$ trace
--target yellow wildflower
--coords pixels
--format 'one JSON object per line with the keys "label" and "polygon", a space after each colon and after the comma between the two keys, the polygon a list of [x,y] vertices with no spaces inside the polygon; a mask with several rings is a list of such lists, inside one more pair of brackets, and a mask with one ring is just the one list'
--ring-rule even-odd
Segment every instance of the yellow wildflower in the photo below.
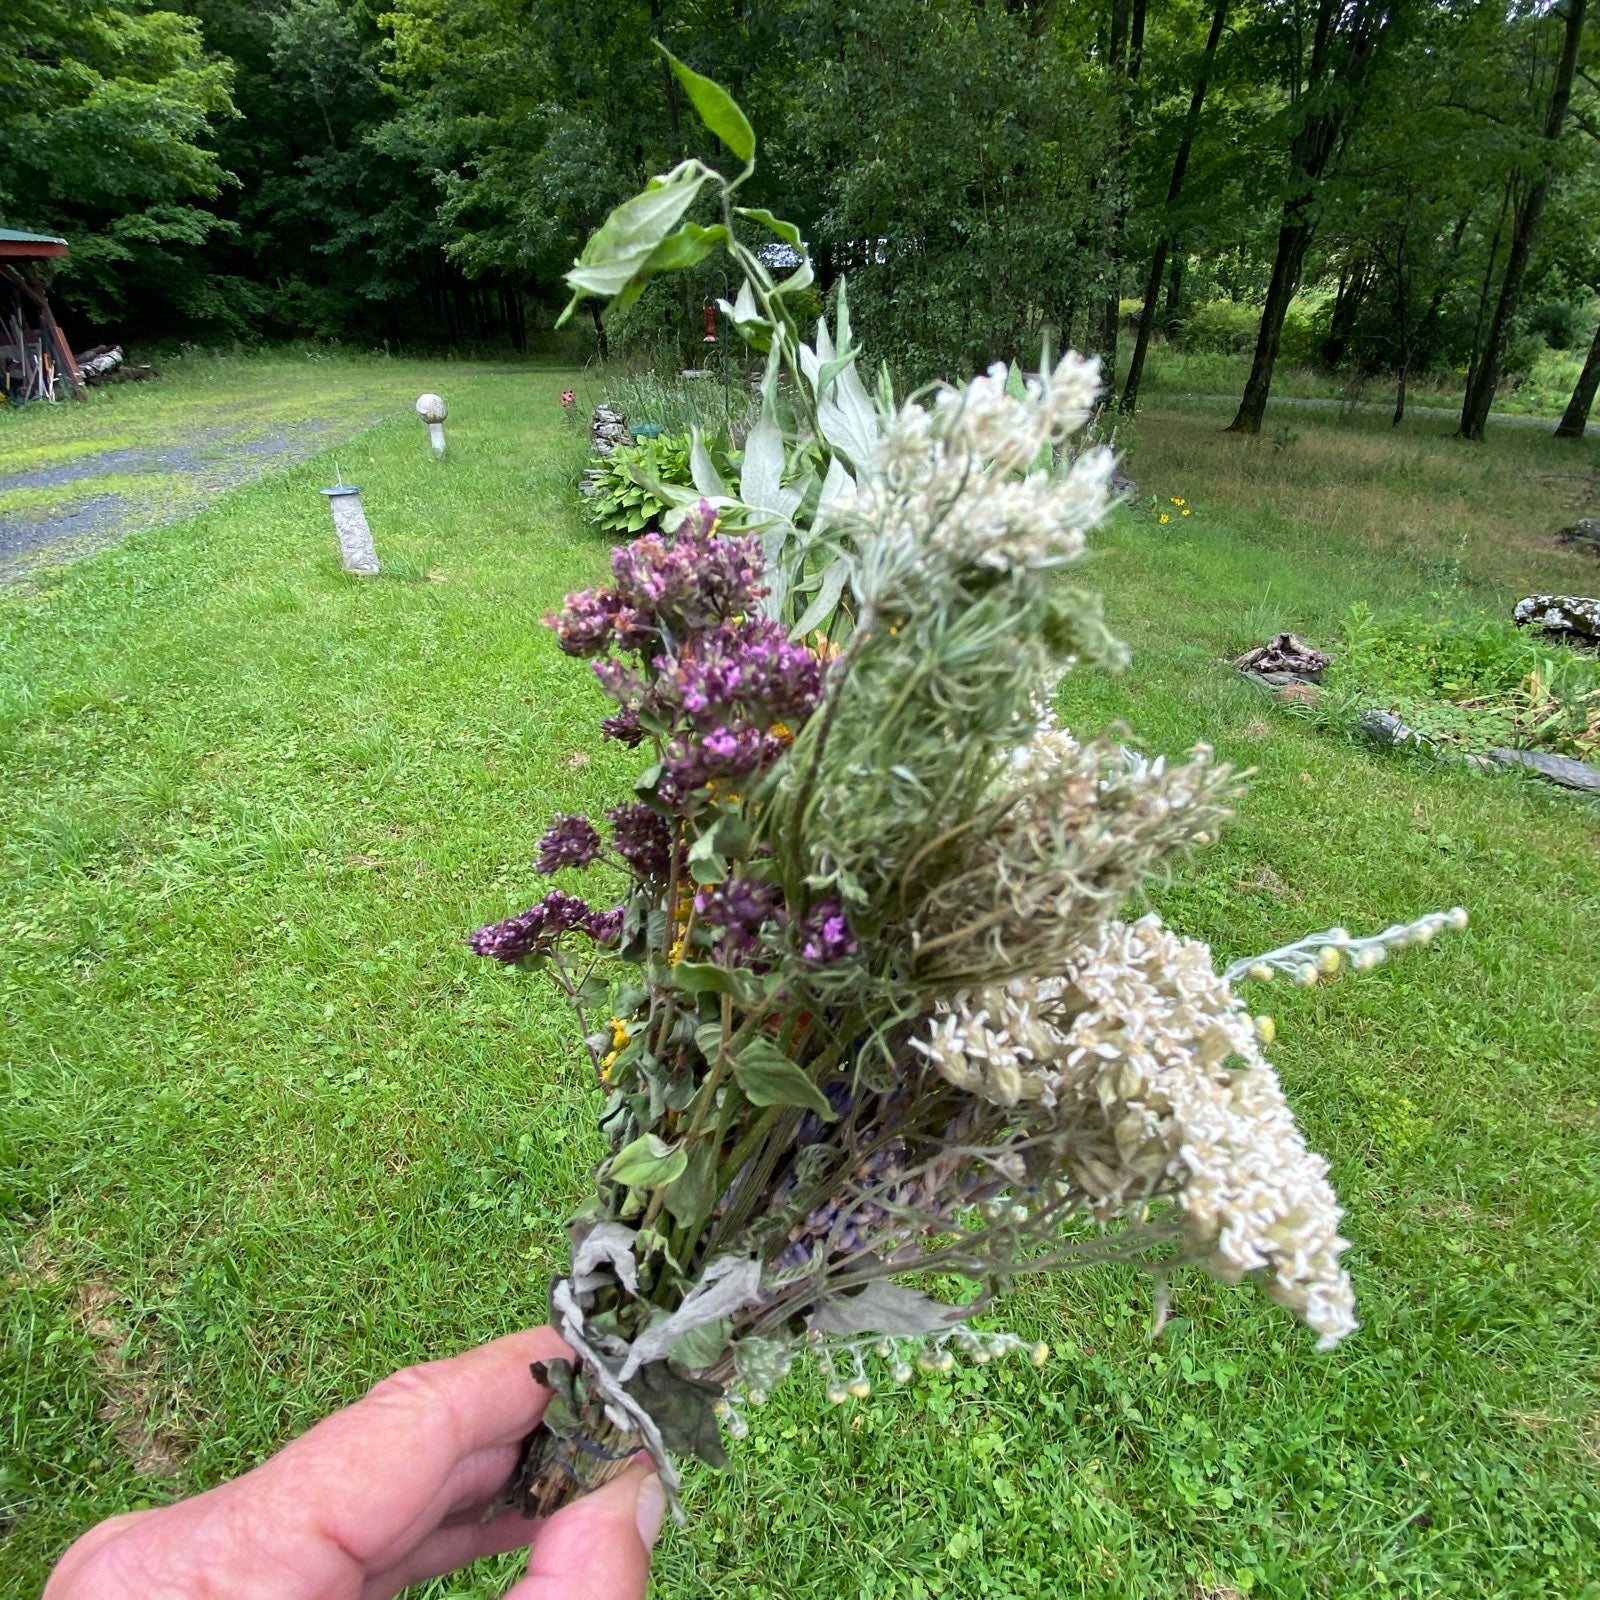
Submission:
{"label": "yellow wildflower", "polygon": [[1181,507],[1185,505],[1186,501],[1183,497],[1172,497],[1172,503],[1177,506]]}
{"label": "yellow wildflower", "polygon": [[1166,524],[1169,520],[1169,516],[1166,512],[1159,515],[1159,522],[1162,524]]}
{"label": "yellow wildflower", "polygon": [[620,1051],[630,1038],[630,1032],[626,1023],[614,1017],[609,1022],[612,1036],[613,1052]]}
{"label": "yellow wildflower", "polygon": [[1184,508],[1181,512],[1181,516],[1187,516],[1191,514],[1190,510],[1188,508]]}

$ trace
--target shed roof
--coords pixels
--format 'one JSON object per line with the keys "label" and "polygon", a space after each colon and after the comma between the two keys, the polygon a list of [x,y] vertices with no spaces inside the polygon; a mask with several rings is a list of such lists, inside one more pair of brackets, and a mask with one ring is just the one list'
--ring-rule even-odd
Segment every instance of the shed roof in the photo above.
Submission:
{"label": "shed roof", "polygon": [[0,228],[0,258],[37,258],[65,256],[68,252],[67,240],[60,237]]}

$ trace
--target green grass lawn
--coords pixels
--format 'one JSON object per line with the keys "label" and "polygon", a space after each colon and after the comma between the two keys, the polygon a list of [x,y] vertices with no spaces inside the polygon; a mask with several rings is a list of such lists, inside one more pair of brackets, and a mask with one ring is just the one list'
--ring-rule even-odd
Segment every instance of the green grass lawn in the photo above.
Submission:
{"label": "green grass lawn", "polygon": [[[0,1596],[32,1595],[62,1544],[92,1520],[233,1474],[391,1368],[536,1321],[599,1142],[576,1040],[539,982],[469,957],[462,936],[535,896],[530,854],[547,813],[608,804],[626,770],[595,743],[600,693],[538,623],[565,590],[603,571],[606,546],[582,528],[572,488],[583,454],[556,401],[570,373],[460,371],[448,385],[450,457],[436,465],[381,362],[369,368],[388,419],[338,452],[345,477],[361,483],[386,575],[363,583],[341,575],[323,498],[328,455],[234,493],[207,511],[0,594],[0,754],[5,770],[0,1211]],[[1229,958],[1338,921],[1360,930],[1460,901],[1474,928],[1323,991],[1265,991],[1287,1088],[1345,1200],[1364,1329],[1332,1356],[1254,1292],[1180,1280],[1172,1326],[1149,1343],[1149,1284],[1114,1272],[1018,1291],[999,1319],[1059,1350],[1041,1374],[1022,1363],[963,1369],[836,1410],[799,1385],[756,1414],[729,1476],[692,1475],[690,1528],[663,1537],[656,1592],[673,1597],[1111,1597],[1600,1595],[1600,1290],[1595,1221],[1600,1202],[1600,822],[1594,809],[1517,778],[1482,779],[1368,752],[1276,707],[1219,659],[1283,626],[1321,637],[1349,605],[1502,604],[1511,582],[1569,568],[1468,518],[1436,548],[1341,525],[1334,423],[1295,421],[1304,443],[1278,455],[1156,415],[1143,420],[1135,475],[1204,509],[1176,526],[1120,511],[1085,574],[1136,651],[1127,677],[1069,679],[1061,703],[1074,727],[1122,722],[1151,750],[1206,740],[1258,773],[1250,802],[1218,847],[1156,898],[1172,920]],[[1475,457],[1492,488],[1553,467],[1512,438]],[[120,441],[140,442],[155,387],[107,396]],[[0,431],[0,455],[61,442],[39,407]],[[433,1596],[496,1596],[514,1568],[501,1562],[433,1587]],[[359,407],[362,367],[344,362],[336,386]],[[1401,463],[1396,496],[1435,492]],[[1385,472],[1361,469],[1376,518]],[[298,388],[307,415],[322,401],[314,372]]]}

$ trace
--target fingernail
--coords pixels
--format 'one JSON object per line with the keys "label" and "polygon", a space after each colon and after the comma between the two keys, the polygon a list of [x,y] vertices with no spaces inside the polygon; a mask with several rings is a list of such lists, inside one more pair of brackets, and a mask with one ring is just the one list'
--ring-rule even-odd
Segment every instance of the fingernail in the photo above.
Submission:
{"label": "fingernail", "polygon": [[659,1535],[665,1510],[665,1497],[663,1487],[658,1474],[653,1472],[641,1483],[636,1500],[636,1522],[641,1541],[647,1550],[652,1549]]}

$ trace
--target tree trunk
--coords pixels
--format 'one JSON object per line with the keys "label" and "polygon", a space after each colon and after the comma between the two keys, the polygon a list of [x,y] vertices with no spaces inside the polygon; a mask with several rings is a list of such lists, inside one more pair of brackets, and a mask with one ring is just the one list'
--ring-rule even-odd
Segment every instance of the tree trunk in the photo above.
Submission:
{"label": "tree trunk", "polygon": [[1181,294],[1186,260],[1181,237],[1172,241],[1170,263],[1164,304],[1161,321],[1163,333],[1170,337],[1177,329],[1181,321]]}
{"label": "tree trunk", "polygon": [[1291,190],[1284,201],[1278,248],[1251,369],[1237,415],[1227,431],[1254,435],[1260,433],[1286,314],[1296,289],[1315,226],[1315,203],[1318,189],[1335,166],[1360,103],[1381,39],[1401,8],[1402,0],[1387,5],[1358,3],[1347,12],[1344,0],[1320,0],[1306,89],[1336,89],[1325,110],[1309,113],[1290,144]]}
{"label": "tree trunk", "polygon": [[592,319],[596,342],[597,357],[604,363],[609,359],[608,341],[598,300],[590,299],[587,303]]}
{"label": "tree trunk", "polygon": [[1513,320],[1519,307],[1525,275],[1540,217],[1553,182],[1553,154],[1565,121],[1575,74],[1587,0],[1567,0],[1563,47],[1552,86],[1543,135],[1546,152],[1542,168],[1513,213],[1512,237],[1505,271],[1481,359],[1471,377],[1463,400],[1459,436],[1473,442],[1482,442],[1491,405],[1499,380]]}
{"label": "tree trunk", "polygon": [[1098,345],[1108,389],[1114,387],[1120,322],[1120,286],[1118,271],[1126,225],[1127,203],[1124,172],[1130,135],[1130,102],[1132,85],[1137,79],[1141,61],[1146,0],[1112,0],[1108,61],[1111,72],[1121,79],[1117,116],[1117,129],[1112,155],[1112,213],[1105,254],[1112,276],[1101,310],[1101,327]]}
{"label": "tree trunk", "polygon": [[[1169,181],[1165,210],[1169,216],[1181,192],[1215,55],[1224,26],[1229,0],[1217,0],[1201,64],[1199,68]],[[1156,317],[1162,274],[1170,244],[1163,216],[1163,231],[1156,244],[1147,278],[1135,345],[1119,404],[1120,412],[1131,415],[1136,410],[1142,371]]]}
{"label": "tree trunk", "polygon": [[1600,387],[1600,326],[1598,328],[1572,395],[1555,432],[1555,437],[1565,439],[1582,439],[1585,435],[1590,413],[1597,391]]}
{"label": "tree trunk", "polygon": [[1342,359],[1362,304],[1372,284],[1369,263],[1360,261],[1349,279],[1341,282],[1330,320],[1329,334],[1323,345],[1323,359],[1329,367],[1337,366]]}
{"label": "tree trunk", "polygon": [[1227,431],[1251,435],[1260,434],[1286,313],[1296,291],[1312,234],[1310,222],[1301,221],[1285,225],[1280,231],[1273,272],[1258,332],[1258,338],[1251,371],[1235,418]]}

